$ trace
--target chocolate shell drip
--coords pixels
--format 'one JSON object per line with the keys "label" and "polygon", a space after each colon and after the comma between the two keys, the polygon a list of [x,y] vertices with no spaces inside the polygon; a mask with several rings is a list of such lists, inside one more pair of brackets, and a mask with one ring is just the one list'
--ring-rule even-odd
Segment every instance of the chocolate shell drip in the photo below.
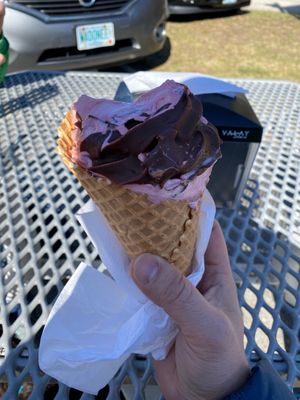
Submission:
{"label": "chocolate shell drip", "polygon": [[190,178],[201,173],[214,164],[217,159],[221,157],[219,136],[216,128],[202,117],[203,111],[201,102],[192,94],[186,86],[167,80],[163,85],[146,93],[138,98],[134,103],[124,103],[107,100],[96,100],[83,95],[74,106],[78,118],[81,122],[81,135],[83,139],[78,141],[79,152],[88,153],[92,163],[87,170],[93,175],[105,177],[117,184],[148,183],[163,185],[168,179],[179,178],[185,174],[190,173]]}

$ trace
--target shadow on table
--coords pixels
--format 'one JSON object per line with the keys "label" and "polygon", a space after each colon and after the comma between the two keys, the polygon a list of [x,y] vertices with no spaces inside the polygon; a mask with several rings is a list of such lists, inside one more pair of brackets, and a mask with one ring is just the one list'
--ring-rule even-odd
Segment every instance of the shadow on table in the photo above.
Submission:
{"label": "shadow on table", "polygon": [[[299,339],[298,335],[300,296],[298,289],[300,285],[300,248],[292,243],[291,238],[279,233],[265,221],[265,217],[260,214],[266,197],[255,179],[249,179],[240,202],[235,210],[223,209],[218,211],[217,216],[225,234],[245,323],[246,352],[249,360],[254,363],[260,358],[266,356],[291,386],[297,374],[294,369]],[[139,390],[144,390],[153,377],[148,358],[136,356],[131,356],[122,367],[109,386],[96,397],[83,394],[53,380],[39,371],[37,364],[37,356],[42,329],[46,318],[45,307],[50,310],[58,294],[67,279],[58,285],[56,273],[62,270],[67,261],[67,257],[53,265],[52,252],[47,250],[43,241],[38,241],[35,250],[38,255],[35,261],[43,279],[39,278],[28,269],[32,260],[19,260],[19,267],[23,274],[22,298],[30,311],[28,318],[18,301],[20,295],[13,284],[14,263],[8,260],[5,270],[7,277],[3,284],[8,288],[4,294],[12,305],[3,308],[1,317],[8,322],[9,329],[0,333],[0,338],[10,346],[9,355],[0,364],[0,384],[9,381],[7,389],[8,399],[15,398],[19,388],[29,389],[32,385],[32,398],[52,399],[56,398],[89,400],[96,399],[124,399],[121,394],[121,385],[132,385]],[[67,246],[70,253],[74,254],[71,237],[68,241],[65,236],[56,232],[56,243],[60,242]],[[45,230],[48,242],[53,240],[53,225],[45,224]],[[34,224],[36,220],[28,214],[27,222],[30,229],[30,234],[34,236]],[[68,221],[71,227],[75,224],[75,215],[71,214]],[[79,199],[75,196],[70,206],[75,207]],[[83,252],[84,244],[78,242],[78,250]],[[0,357],[5,357],[6,348],[1,351],[0,343]],[[27,332],[34,332],[28,341]],[[41,308],[41,298],[46,300]],[[34,282],[39,279],[39,288]],[[38,296],[42,286],[42,297]]]}
{"label": "shadow on table", "polygon": [[[3,169],[6,165],[7,164],[11,162],[14,167],[16,167],[21,164],[22,164],[23,160],[20,154],[16,153],[20,145],[22,145],[22,141],[26,140],[28,135],[22,134],[17,137],[15,142],[7,146],[7,147],[3,146],[0,150],[0,155],[2,163],[0,170],[0,176],[4,173]],[[0,268],[1,266],[1,259],[0,261]],[[0,107],[0,111],[1,113],[1,109]]]}
{"label": "shadow on table", "polygon": [[59,92],[57,85],[55,84],[46,83],[46,84],[37,88],[33,88],[20,96],[9,100],[0,104],[0,118],[24,108],[28,107],[31,108],[35,107],[36,105],[44,102],[57,95]]}
{"label": "shadow on table", "polygon": [[67,71],[59,71],[51,70],[47,71],[31,70],[30,71],[26,71],[14,73],[8,73],[5,77],[4,81],[0,82],[0,89],[3,88],[8,89],[18,87],[23,87],[34,85],[39,82],[43,82],[44,84],[51,83],[52,79],[58,76],[65,76]]}
{"label": "shadow on table", "polygon": [[146,393],[146,399],[153,398],[148,395],[156,392],[156,399],[165,400],[161,395],[154,377],[154,373],[149,356],[131,355],[124,363],[115,376],[113,380],[95,395],[87,394],[70,387],[43,373],[38,367],[38,355],[37,348],[34,348],[30,342],[26,342],[19,346],[18,351],[18,356],[8,357],[6,361],[6,367],[7,369],[13,366],[16,379],[8,381],[7,375],[1,373],[1,366],[0,369],[0,396],[5,395],[7,399],[26,399],[30,398],[35,399],[52,400],[56,399],[73,400],[124,400],[141,398],[145,397],[136,397],[137,387],[139,387],[138,395]]}

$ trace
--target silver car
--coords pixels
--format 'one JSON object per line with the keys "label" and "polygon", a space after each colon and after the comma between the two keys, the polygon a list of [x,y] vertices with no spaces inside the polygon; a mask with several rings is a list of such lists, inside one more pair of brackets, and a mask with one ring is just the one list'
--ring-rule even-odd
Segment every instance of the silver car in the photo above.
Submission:
{"label": "silver car", "polygon": [[6,16],[4,24],[4,32],[10,43],[10,72],[28,69],[74,69],[90,67],[110,66],[124,62],[133,61],[161,50],[165,42],[165,22],[168,16],[167,0],[6,0]]}

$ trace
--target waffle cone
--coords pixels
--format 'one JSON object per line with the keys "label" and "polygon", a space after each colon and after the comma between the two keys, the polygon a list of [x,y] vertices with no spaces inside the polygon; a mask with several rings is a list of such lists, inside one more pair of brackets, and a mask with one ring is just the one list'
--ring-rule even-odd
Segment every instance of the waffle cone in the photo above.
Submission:
{"label": "waffle cone", "polygon": [[192,209],[187,201],[166,200],[158,204],[151,203],[145,195],[136,193],[123,187],[92,176],[83,169],[72,163],[71,158],[72,141],[71,132],[73,128],[71,112],[67,114],[59,129],[58,151],[66,165],[78,179],[91,198],[101,211],[125,249],[130,259],[144,253],[152,253],[164,258],[185,275],[189,275],[197,236],[199,216],[199,209]]}

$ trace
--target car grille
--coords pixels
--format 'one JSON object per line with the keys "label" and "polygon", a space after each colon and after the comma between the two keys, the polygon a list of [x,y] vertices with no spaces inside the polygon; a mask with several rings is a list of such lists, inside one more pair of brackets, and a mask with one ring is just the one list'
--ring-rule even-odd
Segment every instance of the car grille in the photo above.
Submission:
{"label": "car grille", "polygon": [[[84,6],[80,4],[79,0],[64,0],[42,1],[14,0],[9,3],[27,7],[35,11],[37,11],[49,16],[76,16],[76,15],[113,12],[117,11],[121,9],[132,0],[96,0],[94,4],[90,6]],[[87,4],[90,0],[81,0],[81,3],[85,3]]]}
{"label": "car grille", "polygon": [[78,51],[77,47],[69,47],[50,49],[45,50],[41,55],[38,60],[38,64],[62,61],[75,60],[76,58],[80,59],[93,56],[99,56],[102,54],[114,53],[130,49],[132,49],[133,43],[133,39],[124,39],[116,41],[115,45],[113,46],[99,48],[82,51]]}

